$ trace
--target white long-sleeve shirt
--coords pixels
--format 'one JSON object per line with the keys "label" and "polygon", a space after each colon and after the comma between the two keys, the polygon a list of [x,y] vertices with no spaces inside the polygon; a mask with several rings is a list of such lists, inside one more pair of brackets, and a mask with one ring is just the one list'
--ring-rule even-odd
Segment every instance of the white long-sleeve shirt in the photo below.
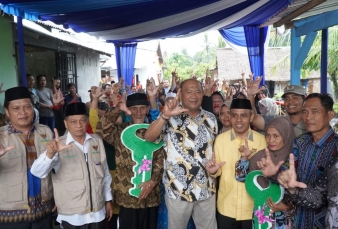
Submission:
{"label": "white long-sleeve shirt", "polygon": [[[46,152],[42,153],[34,162],[31,168],[31,173],[35,176],[41,178],[46,178],[53,168],[56,174],[59,170],[60,166],[60,162],[59,158],[58,153],[51,159],[46,156]],[[65,221],[75,226],[79,226],[92,223],[101,222],[105,217],[105,206],[102,209],[96,212],[92,212],[85,214],[81,215],[77,214],[71,215],[63,215],[59,214],[57,218],[57,222]],[[104,166],[105,175],[103,179],[103,187],[105,195],[105,201],[109,201],[112,200],[112,195],[110,185],[112,181],[112,178],[109,172],[107,162]],[[90,147],[90,143],[89,139],[93,139],[95,141],[90,135],[86,133],[86,137],[83,145],[76,141],[74,139],[68,131],[66,141],[66,145],[70,144],[70,143],[74,142],[77,147],[82,150],[85,156],[87,162],[87,156],[88,148]]]}

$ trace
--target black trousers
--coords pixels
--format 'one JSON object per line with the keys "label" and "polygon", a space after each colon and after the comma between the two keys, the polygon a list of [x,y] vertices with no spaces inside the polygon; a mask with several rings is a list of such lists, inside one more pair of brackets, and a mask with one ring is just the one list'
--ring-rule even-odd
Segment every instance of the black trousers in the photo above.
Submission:
{"label": "black trousers", "polygon": [[217,223],[218,229],[252,229],[252,220],[245,220],[237,221],[236,219],[232,218],[222,215],[217,211]]}
{"label": "black trousers", "polygon": [[103,221],[95,223],[87,224],[80,226],[76,226],[72,225],[65,221],[62,221],[61,224],[63,229],[103,229],[107,228],[105,226],[105,220],[103,220]]}
{"label": "black trousers", "polygon": [[52,216],[52,214],[48,214],[47,216],[41,219],[32,222],[28,222],[10,223],[0,223],[0,229],[53,229]]}
{"label": "black trousers", "polygon": [[156,229],[157,227],[158,207],[143,208],[139,209],[125,208],[121,206],[120,205],[119,216],[119,229]]}
{"label": "black trousers", "polygon": [[120,214],[113,214],[113,216],[109,222],[108,220],[108,229],[118,229],[117,224],[118,219],[119,215]]}

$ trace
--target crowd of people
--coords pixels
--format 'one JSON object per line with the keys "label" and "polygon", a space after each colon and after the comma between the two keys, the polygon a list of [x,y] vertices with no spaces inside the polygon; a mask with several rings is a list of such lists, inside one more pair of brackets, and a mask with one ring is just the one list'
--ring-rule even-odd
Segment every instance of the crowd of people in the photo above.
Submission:
{"label": "crowd of people", "polygon": [[[65,95],[60,91],[60,79],[53,78],[49,89],[44,74],[36,77],[27,74],[27,87],[15,87],[0,91],[5,93],[4,107],[7,120],[0,130],[0,228],[53,229],[53,216],[63,229],[99,229],[103,228],[138,229],[153,229],[158,228],[181,229],[191,228],[204,229],[252,229],[254,224],[254,201],[246,189],[245,183],[250,172],[260,170],[264,176],[259,177],[258,182],[262,189],[267,188],[271,182],[285,188],[281,201],[275,202],[268,197],[265,204],[270,208],[269,223],[274,228],[289,229],[338,228],[338,223],[337,155],[338,136],[329,125],[334,115],[333,100],[329,94],[312,93],[307,96],[305,88],[297,85],[285,86],[283,97],[286,115],[280,115],[280,109],[270,97],[267,87],[260,86],[261,78],[250,75],[248,80],[242,73],[242,80],[230,86],[225,79],[221,85],[207,69],[205,79],[199,81],[195,76],[182,81],[174,71],[171,79],[148,79],[144,88],[140,82],[135,85],[125,85],[123,78],[116,82],[104,75],[98,86],[93,86],[89,89],[90,101],[84,104],[73,83],[67,85],[69,93]],[[151,163],[151,177],[139,185],[140,195],[136,197],[130,193],[133,183],[135,161],[132,150],[126,146],[120,136],[131,125],[149,123],[148,128],[138,129],[134,135],[146,142],[163,142],[163,147],[153,152]]]}

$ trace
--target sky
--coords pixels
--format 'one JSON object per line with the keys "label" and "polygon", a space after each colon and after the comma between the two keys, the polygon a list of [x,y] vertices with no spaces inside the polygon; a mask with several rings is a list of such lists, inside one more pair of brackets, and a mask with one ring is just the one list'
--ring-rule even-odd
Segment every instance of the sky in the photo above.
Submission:
{"label": "sky", "polygon": [[[187,49],[189,55],[193,56],[196,52],[201,51],[203,50],[203,46],[204,42],[203,41],[204,33],[201,33],[194,36],[183,38],[168,38],[160,41],[161,45],[162,54],[163,54],[165,50],[169,56],[173,53],[176,52],[180,53],[182,49],[185,48]],[[217,30],[213,31],[206,32],[211,43],[216,45],[218,41],[218,37],[220,37],[221,36]]]}

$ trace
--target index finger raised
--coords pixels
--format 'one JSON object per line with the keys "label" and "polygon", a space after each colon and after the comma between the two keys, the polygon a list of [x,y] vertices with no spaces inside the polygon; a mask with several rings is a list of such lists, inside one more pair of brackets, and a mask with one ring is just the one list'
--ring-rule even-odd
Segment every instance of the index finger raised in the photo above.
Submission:
{"label": "index finger raised", "polygon": [[214,161],[216,161],[215,152],[212,152],[212,161],[216,162]]}
{"label": "index finger raised", "polygon": [[56,128],[54,128],[55,138],[57,140],[59,140],[59,136],[58,132]]}
{"label": "index finger raised", "polygon": [[289,157],[289,161],[290,167],[289,169],[292,171],[296,171],[295,170],[294,155],[291,153]]}
{"label": "index finger raised", "polygon": [[178,89],[177,93],[175,98],[178,100],[179,100],[181,95],[180,96],[181,92],[181,89]]}
{"label": "index finger raised", "polygon": [[265,148],[266,155],[266,159],[269,160],[271,160],[271,156],[268,148]]}

